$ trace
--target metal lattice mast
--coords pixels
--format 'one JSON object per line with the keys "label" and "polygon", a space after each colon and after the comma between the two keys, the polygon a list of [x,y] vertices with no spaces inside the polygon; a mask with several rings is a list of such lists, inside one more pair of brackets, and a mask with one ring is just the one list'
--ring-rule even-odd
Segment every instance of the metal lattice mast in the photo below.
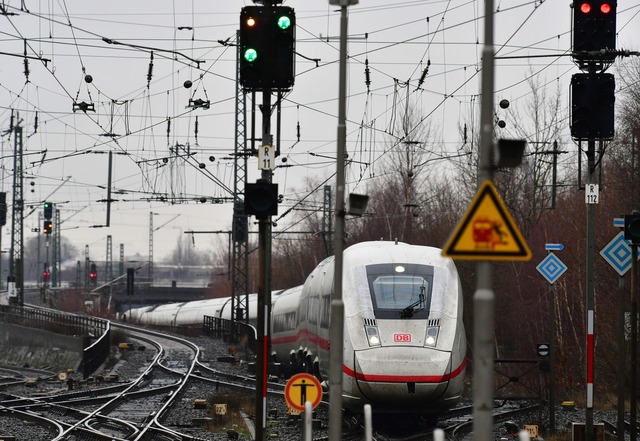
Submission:
{"label": "metal lattice mast", "polygon": [[13,128],[14,132],[14,164],[13,187],[12,226],[10,255],[9,260],[9,280],[15,283],[15,303],[22,307],[24,300],[23,291],[24,269],[23,251],[24,247],[23,228],[23,212],[24,208],[23,189],[23,130],[21,126],[17,125]]}
{"label": "metal lattice mast", "polygon": [[119,276],[123,276],[124,274],[124,244],[121,243],[120,245],[120,249],[119,268]]}
{"label": "metal lattice mast", "polygon": [[[246,126],[246,96],[240,84],[240,45],[238,43],[236,53],[236,121],[234,175],[234,222],[232,238],[233,247],[232,258],[232,310],[238,312],[237,319],[243,321],[247,321],[249,316],[248,305],[249,288],[248,283],[248,272],[247,229],[247,218],[244,212],[243,199],[240,198],[240,194],[244,194],[244,189],[247,181]],[[239,41],[239,32],[237,32],[237,41]]]}
{"label": "metal lattice mast", "polygon": [[51,275],[51,287],[61,287],[61,234],[60,211],[57,208],[54,212],[54,219],[53,224],[54,226],[52,235],[53,237],[52,252]]}
{"label": "metal lattice mast", "polygon": [[105,284],[113,280],[113,273],[112,250],[112,236],[108,234],[107,239],[106,251],[105,274]]}
{"label": "metal lattice mast", "polygon": [[148,266],[149,270],[148,274],[150,283],[153,284],[153,212],[150,212],[149,225],[149,262]]}

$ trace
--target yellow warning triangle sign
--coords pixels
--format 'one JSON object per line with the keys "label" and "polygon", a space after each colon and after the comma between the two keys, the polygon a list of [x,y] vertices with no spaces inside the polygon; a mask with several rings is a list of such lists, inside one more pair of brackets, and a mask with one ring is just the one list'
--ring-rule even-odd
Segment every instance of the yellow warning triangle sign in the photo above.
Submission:
{"label": "yellow warning triangle sign", "polygon": [[472,260],[492,260],[527,261],[531,259],[532,253],[499,195],[491,180],[486,180],[480,187],[465,214],[456,227],[443,249],[442,255],[453,259]]}

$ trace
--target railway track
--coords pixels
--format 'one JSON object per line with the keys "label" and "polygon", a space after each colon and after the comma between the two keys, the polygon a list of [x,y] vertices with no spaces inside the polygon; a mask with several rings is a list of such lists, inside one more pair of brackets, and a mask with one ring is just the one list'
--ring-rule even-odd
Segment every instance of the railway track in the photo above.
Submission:
{"label": "railway track", "polygon": [[[0,371],[0,412],[25,412],[36,418],[23,428],[14,429],[16,433],[32,431],[36,425],[46,429],[47,435],[41,439],[54,440],[62,439],[129,440],[185,440],[216,439],[215,428],[195,427],[194,420],[211,421],[211,404],[208,410],[194,410],[193,400],[204,398],[245,396],[244,408],[250,418],[255,392],[255,377],[240,372],[247,367],[244,359],[220,355],[229,349],[226,344],[202,338],[197,342],[210,352],[203,358],[198,345],[178,337],[114,322],[113,327],[127,344],[118,346],[120,361],[111,360],[100,375],[95,375],[91,382],[84,380],[74,390],[67,390],[65,384],[60,382],[53,373]],[[268,392],[276,409],[272,414],[287,417],[284,405],[284,383],[268,382]],[[40,382],[37,390],[25,388],[25,380],[37,375]],[[0,419],[0,435],[11,434],[2,430],[2,419]]]}
{"label": "railway track", "polygon": [[[136,378],[115,386],[108,385],[90,390],[59,393],[44,397],[23,397],[4,394],[0,410],[8,414],[27,415],[39,425],[57,432],[49,438],[53,440],[72,439],[120,440],[173,439],[179,440],[192,438],[161,425],[161,417],[172,404],[189,379],[198,358],[200,350],[195,344],[181,338],[115,323],[115,327],[125,331],[130,338],[151,346],[155,352],[149,363]],[[5,372],[2,384],[11,384],[23,380],[18,372]]]}

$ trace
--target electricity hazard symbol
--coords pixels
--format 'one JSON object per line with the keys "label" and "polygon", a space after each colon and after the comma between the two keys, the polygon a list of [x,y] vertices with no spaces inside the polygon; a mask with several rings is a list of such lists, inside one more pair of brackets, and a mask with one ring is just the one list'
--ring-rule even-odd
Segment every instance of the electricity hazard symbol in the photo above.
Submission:
{"label": "electricity hazard symbol", "polygon": [[293,409],[300,411],[305,411],[305,402],[310,401],[313,409],[314,409],[318,406],[322,398],[322,388],[317,378],[312,375],[304,373],[293,375],[287,382],[285,388],[285,398],[288,405]]}
{"label": "electricity hazard symbol", "polygon": [[486,180],[480,187],[469,207],[443,249],[443,255],[455,259],[478,260],[519,260],[526,261],[531,259],[532,253],[499,195],[491,180]]}

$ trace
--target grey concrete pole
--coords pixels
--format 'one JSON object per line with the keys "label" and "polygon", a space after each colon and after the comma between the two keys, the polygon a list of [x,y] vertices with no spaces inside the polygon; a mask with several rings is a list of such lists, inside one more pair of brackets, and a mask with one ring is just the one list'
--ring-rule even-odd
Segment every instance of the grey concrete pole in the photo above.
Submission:
{"label": "grey concrete pole", "polygon": [[330,354],[329,379],[329,403],[330,407],[329,420],[329,441],[338,441],[342,440],[342,372],[344,339],[344,306],[342,294],[343,254],[344,242],[345,190],[345,162],[344,157],[346,149],[346,70],[348,21],[346,4],[341,6],[340,48],[339,71],[339,100],[337,142],[336,199],[334,247],[335,254],[334,269],[334,293],[331,304]]}
{"label": "grey concrete pole", "polygon": [[[473,365],[474,413],[473,432],[476,441],[491,441],[493,437],[493,393],[494,361],[495,356],[493,346],[495,296],[492,287],[492,265],[487,261],[480,261],[477,265],[477,285],[473,300],[474,304],[474,361]],[[493,121],[494,65],[493,32],[493,0],[485,0],[485,14],[484,45],[482,53],[482,81],[481,86],[480,145],[478,171],[478,188],[486,180],[492,180]]]}

